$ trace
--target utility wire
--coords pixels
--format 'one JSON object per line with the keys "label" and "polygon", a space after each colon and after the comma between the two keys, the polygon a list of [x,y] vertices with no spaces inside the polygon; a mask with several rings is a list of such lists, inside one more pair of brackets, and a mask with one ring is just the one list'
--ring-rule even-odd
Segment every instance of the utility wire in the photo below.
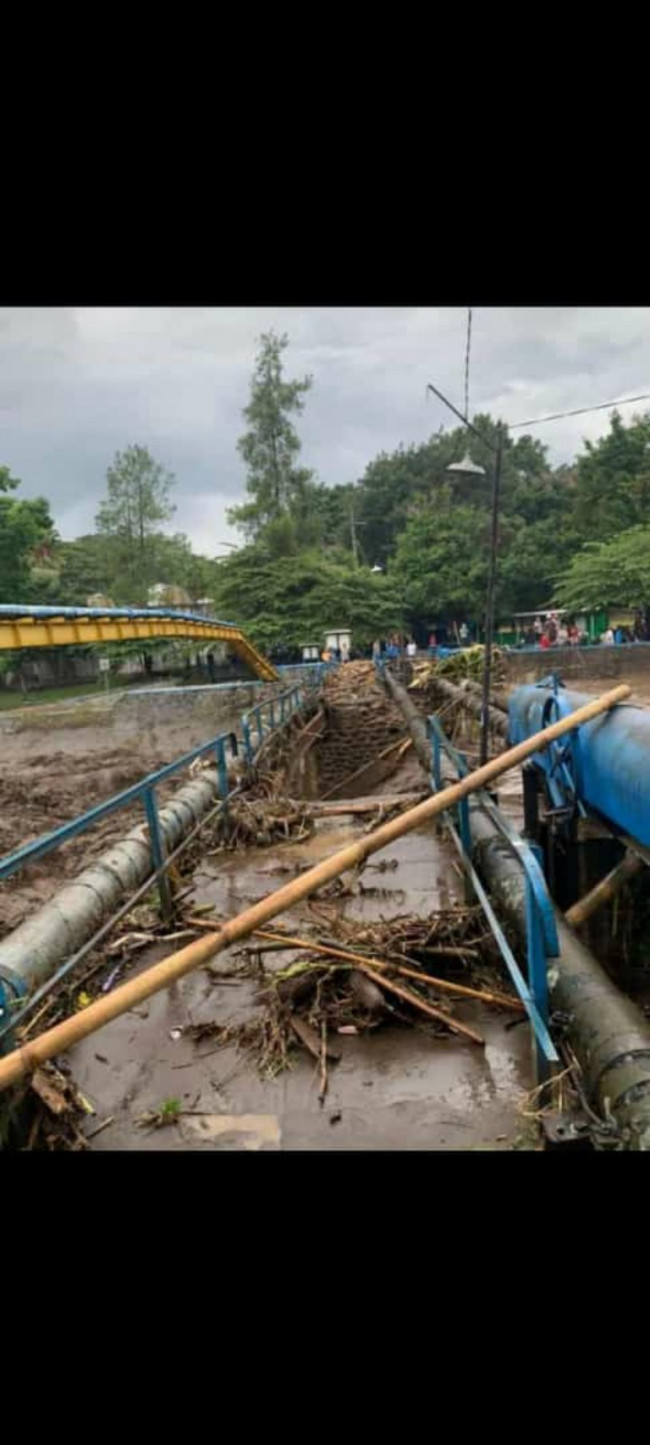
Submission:
{"label": "utility wire", "polygon": [[465,415],[469,417],[469,372],[471,341],[472,311],[470,307],[468,310],[467,335],[465,365]]}
{"label": "utility wire", "polygon": [[[609,409],[643,400],[650,399],[650,393],[644,393],[632,397],[619,399],[585,408],[576,409],[514,423],[505,423],[506,428],[510,430],[540,424],[562,418],[586,414],[605,409]],[[496,450],[487,437],[480,432],[469,420],[468,416],[460,411],[432,384],[428,382],[427,391],[431,391],[486,445],[492,450]]]}
{"label": "utility wire", "polygon": [[588,407],[566,411],[515,423],[508,423],[510,430],[527,426],[534,425],[569,417],[581,415],[605,409],[615,408],[621,405],[637,402],[643,400],[650,399],[650,393],[646,393],[635,396],[616,400]]}

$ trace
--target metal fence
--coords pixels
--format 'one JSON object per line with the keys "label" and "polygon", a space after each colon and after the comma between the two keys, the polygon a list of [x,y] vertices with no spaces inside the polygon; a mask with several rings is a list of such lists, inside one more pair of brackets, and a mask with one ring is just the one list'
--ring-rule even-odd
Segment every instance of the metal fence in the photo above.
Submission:
{"label": "metal fence", "polygon": [[[149,834],[152,870],[146,880],[80,949],[70,958],[26,1001],[24,995],[11,1001],[2,985],[8,981],[0,978],[0,1051],[13,1029],[40,1000],[90,952],[154,885],[158,887],[163,916],[170,917],[172,901],[168,871],[171,865],[214,814],[227,806],[228,800],[241,791],[241,785],[229,791],[228,772],[228,752],[233,759],[239,755],[238,737],[231,730],[199,745],[145,778],[50,832],[0,859],[0,881],[6,880],[28,865],[56,850],[72,838],[82,834],[104,818],[139,801],[143,803]],[[219,797],[214,807],[202,817],[171,854],[165,856],[165,846],[160,823],[156,790],[159,785],[187,768],[194,760],[214,755],[217,770]],[[267,703],[260,704],[242,719],[246,762],[252,763],[261,745],[275,729],[285,726],[303,705],[306,699],[305,688],[294,686]],[[21,1011],[4,1021],[17,1003]],[[251,718],[255,729],[256,741],[251,736]],[[15,980],[11,979],[11,990],[15,992]]]}

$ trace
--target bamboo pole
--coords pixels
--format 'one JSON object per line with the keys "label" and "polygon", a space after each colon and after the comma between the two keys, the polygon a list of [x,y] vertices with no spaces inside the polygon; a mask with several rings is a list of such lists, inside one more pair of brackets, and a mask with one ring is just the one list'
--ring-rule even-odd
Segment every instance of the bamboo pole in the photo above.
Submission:
{"label": "bamboo pole", "polygon": [[404,1001],[415,1007],[426,1015],[444,1023],[452,1031],[468,1038],[473,1042],[484,1047],[486,1042],[483,1036],[465,1024],[429,1004],[419,995],[390,979],[386,975],[366,964],[357,963],[356,967],[379,986],[394,994]]}
{"label": "bamboo pole", "polygon": [[50,1029],[0,1060],[0,1091],[35,1070],[41,1063],[63,1052],[82,1039],[193,970],[305,898],[401,836],[421,826],[543,748],[631,696],[631,687],[622,684],[545,728],[409,810],[325,860],[250,907],[225,924],[217,933],[193,942]]}
{"label": "bamboo pole", "polygon": [[646,866],[643,861],[632,853],[627,853],[621,861],[585,895],[566,911],[565,919],[573,928],[577,928],[590,918],[594,912],[617,895],[624,884],[641,871]]}
{"label": "bamboo pole", "polygon": [[307,950],[326,956],[330,956],[360,966],[369,965],[375,968],[384,968],[391,969],[401,975],[447,992],[512,1009],[517,1012],[525,1012],[524,1004],[518,999],[498,992],[477,989],[438,978],[404,964],[361,955],[347,949],[337,948],[294,936],[286,936],[262,930],[255,930],[255,936],[267,940],[275,946],[283,948],[289,951],[293,948]]}

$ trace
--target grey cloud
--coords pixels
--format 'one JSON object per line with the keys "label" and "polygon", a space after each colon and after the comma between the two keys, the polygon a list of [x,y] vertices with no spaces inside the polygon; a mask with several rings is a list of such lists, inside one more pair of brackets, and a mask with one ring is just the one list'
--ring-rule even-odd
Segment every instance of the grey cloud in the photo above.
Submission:
{"label": "grey cloud", "polygon": [[[292,377],[312,372],[315,381],[300,424],[304,460],[327,484],[355,480],[378,452],[421,441],[455,421],[425,388],[431,380],[457,404],[462,403],[466,317],[463,308],[267,308],[15,308],[0,312],[0,460],[22,478],[24,495],[48,495],[61,533],[66,537],[90,529],[104,489],[106,470],[116,451],[136,441],[149,447],[160,463],[176,474],[174,530],[186,531],[197,548],[208,553],[233,536],[226,523],[226,508],[243,495],[245,478],[236,447],[259,335],[271,326],[290,335],[287,369]],[[639,308],[478,308],[474,314],[470,396],[471,411],[488,410],[512,421],[650,389],[650,310]],[[585,435],[593,439],[608,429],[608,413],[550,424],[535,433],[548,446],[551,462],[569,461]]]}

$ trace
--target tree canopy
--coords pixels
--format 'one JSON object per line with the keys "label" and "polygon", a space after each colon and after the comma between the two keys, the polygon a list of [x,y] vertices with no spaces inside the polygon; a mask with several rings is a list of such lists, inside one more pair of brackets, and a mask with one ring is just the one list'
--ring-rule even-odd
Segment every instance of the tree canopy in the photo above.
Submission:
{"label": "tree canopy", "polygon": [[0,602],[9,603],[19,600],[31,600],[31,574],[36,551],[54,545],[55,533],[48,502],[43,498],[21,500],[14,495],[20,485],[19,479],[13,477],[8,467],[2,466],[0,470]]}
{"label": "tree canopy", "polygon": [[278,558],[262,542],[237,552],[220,563],[216,590],[220,615],[241,624],[262,649],[285,647],[293,649],[309,643],[321,644],[326,627],[352,627],[355,645],[368,646],[374,639],[399,626],[401,619],[401,603],[398,590],[390,579],[365,567],[353,568],[344,552],[327,556],[318,551],[305,551],[291,558]]}
{"label": "tree canopy", "polygon": [[238,449],[246,467],[246,486],[250,500],[229,510],[229,520],[241,527],[250,540],[258,539],[268,527],[275,528],[288,522],[302,541],[310,541],[304,530],[309,526],[309,493],[313,473],[296,465],[301,444],[291,418],[303,411],[305,397],[312,385],[312,377],[306,376],[300,381],[286,381],[283,375],[283,354],[288,345],[288,337],[270,332],[262,335],[251,386],[250,399],[243,413],[249,426],[238,442]]}
{"label": "tree canopy", "polygon": [[[462,427],[436,432],[419,445],[401,446],[370,459],[361,477],[339,477],[327,486],[300,462],[299,423],[313,378],[288,379],[284,371],[289,338],[269,332],[260,338],[238,450],[245,469],[246,499],[228,514],[243,534],[243,547],[227,558],[196,554],[185,535],[166,530],[175,510],[169,498],[174,478],[145,446],[133,444],[117,453],[106,474],[106,494],[97,511],[97,532],[64,543],[57,538],[47,500],[20,500],[19,483],[7,466],[0,468],[0,595],[1,599],[84,604],[93,593],[109,597],[116,603],[145,604],[153,586],[181,589],[193,602],[210,597],[217,614],[242,623],[264,649],[321,641],[326,628],[349,625],[361,646],[399,627],[420,634],[438,620],[483,622],[490,530],[490,497],[497,419],[478,413],[472,421],[484,440]],[[642,604],[650,594],[650,413],[634,417],[627,425],[614,410],[607,433],[596,442],[585,442],[573,463],[552,467],[541,439],[505,432],[498,546],[497,607],[501,616],[535,608],[554,597],[568,608]],[[448,470],[468,449],[484,475],[465,476]]]}
{"label": "tree canopy", "polygon": [[627,607],[646,605],[650,599],[650,526],[637,525],[620,533],[606,542],[588,542],[572,559],[556,589],[556,595],[562,606],[573,609],[596,609],[616,605]]}
{"label": "tree canopy", "polygon": [[114,559],[115,590],[132,602],[145,603],[156,568],[156,550],[155,539],[161,522],[169,521],[175,509],[169,500],[169,490],[175,479],[151,455],[147,449],[133,444],[123,453],[118,452],[107,474],[107,495],[99,508],[96,520],[98,531],[106,537]]}

